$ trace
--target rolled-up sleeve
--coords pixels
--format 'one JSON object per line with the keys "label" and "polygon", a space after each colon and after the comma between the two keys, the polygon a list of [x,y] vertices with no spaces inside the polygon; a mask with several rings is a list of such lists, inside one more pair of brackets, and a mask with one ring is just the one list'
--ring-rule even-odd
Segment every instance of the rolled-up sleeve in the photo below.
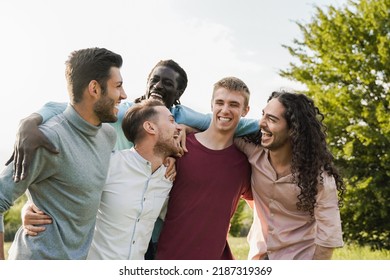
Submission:
{"label": "rolled-up sleeve", "polygon": [[340,214],[338,203],[338,199],[336,186],[334,178],[324,173],[324,179],[323,186],[319,189],[317,197],[317,205],[315,209],[315,217],[317,224],[317,234],[315,239],[315,243],[320,246],[332,248],[341,247],[344,245],[342,237],[342,230]]}

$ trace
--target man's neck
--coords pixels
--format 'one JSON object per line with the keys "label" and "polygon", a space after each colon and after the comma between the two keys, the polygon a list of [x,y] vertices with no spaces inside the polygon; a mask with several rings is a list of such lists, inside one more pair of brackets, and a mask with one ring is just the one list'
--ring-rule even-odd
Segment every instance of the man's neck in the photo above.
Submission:
{"label": "man's neck", "polygon": [[87,122],[93,125],[98,126],[102,123],[101,122],[97,117],[93,111],[93,105],[91,104],[87,104],[83,102],[79,102],[81,103],[71,104],[72,106],[79,115]]}
{"label": "man's neck", "polygon": [[277,174],[278,178],[286,176],[290,174],[291,174],[291,166],[292,154],[291,149],[286,147],[285,149],[280,149],[272,151],[270,149],[269,154],[269,160],[272,166]]}
{"label": "man's neck", "polygon": [[204,146],[212,150],[221,150],[226,148],[232,145],[233,143],[234,131],[232,132],[225,132],[213,129],[214,128],[210,127],[208,129],[203,132],[202,132],[195,134],[196,139]]}
{"label": "man's neck", "polygon": [[150,162],[152,166],[152,173],[156,171],[163,163],[165,159],[165,156],[163,155],[159,155],[155,154],[154,150],[152,145],[144,145],[136,144],[134,147],[135,149],[138,153],[140,155],[146,160]]}

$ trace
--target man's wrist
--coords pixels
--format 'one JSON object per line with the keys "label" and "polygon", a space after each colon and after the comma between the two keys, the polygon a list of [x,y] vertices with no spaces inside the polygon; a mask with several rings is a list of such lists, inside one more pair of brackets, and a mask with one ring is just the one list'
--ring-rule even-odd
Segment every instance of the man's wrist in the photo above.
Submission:
{"label": "man's wrist", "polygon": [[21,120],[20,125],[21,126],[26,124],[27,125],[31,125],[33,124],[37,126],[41,124],[42,124],[43,119],[41,115],[37,113],[32,113],[32,114],[25,118]]}

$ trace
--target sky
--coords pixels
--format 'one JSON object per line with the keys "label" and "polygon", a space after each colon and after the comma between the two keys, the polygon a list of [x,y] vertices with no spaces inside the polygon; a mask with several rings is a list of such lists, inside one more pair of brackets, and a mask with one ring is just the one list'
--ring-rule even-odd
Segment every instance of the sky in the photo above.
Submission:
{"label": "sky", "polygon": [[249,117],[258,119],[269,95],[274,91],[282,88],[301,90],[305,86],[280,77],[277,71],[288,68],[294,60],[282,45],[291,45],[294,39],[301,39],[302,35],[296,22],[309,23],[315,13],[315,5],[325,10],[330,5],[341,7],[346,4],[347,0],[191,0],[66,0],[61,1],[39,0],[0,0],[1,68],[0,79],[1,83],[0,122],[1,127],[0,164],[4,164],[11,155],[19,122],[23,118],[36,111],[48,101],[68,101],[64,72],[64,62],[73,50],[92,47],[104,47],[122,55],[124,62],[121,72],[124,80],[124,88],[130,101],[145,93],[147,76],[154,65],[162,59],[173,59],[185,69],[189,80],[187,88],[181,99],[182,104],[204,113],[211,112],[210,102],[213,84],[225,76],[235,76],[243,80],[251,91]]}

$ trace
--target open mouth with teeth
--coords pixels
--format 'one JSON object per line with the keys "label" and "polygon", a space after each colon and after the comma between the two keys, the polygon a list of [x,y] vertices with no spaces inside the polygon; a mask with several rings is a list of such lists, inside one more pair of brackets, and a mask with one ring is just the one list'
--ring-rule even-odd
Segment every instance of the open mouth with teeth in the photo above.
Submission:
{"label": "open mouth with teeth", "polygon": [[269,132],[262,130],[261,131],[262,137],[265,137],[263,136],[268,137],[272,137],[273,134]]}
{"label": "open mouth with teeth", "polygon": [[231,118],[223,117],[218,117],[218,119],[222,122],[227,122],[231,121]]}
{"label": "open mouth with teeth", "polygon": [[173,137],[174,139],[178,139],[179,138],[179,134],[174,134]]}
{"label": "open mouth with teeth", "polygon": [[150,98],[151,97],[163,100],[163,96],[161,94],[153,92],[153,93],[150,94]]}

